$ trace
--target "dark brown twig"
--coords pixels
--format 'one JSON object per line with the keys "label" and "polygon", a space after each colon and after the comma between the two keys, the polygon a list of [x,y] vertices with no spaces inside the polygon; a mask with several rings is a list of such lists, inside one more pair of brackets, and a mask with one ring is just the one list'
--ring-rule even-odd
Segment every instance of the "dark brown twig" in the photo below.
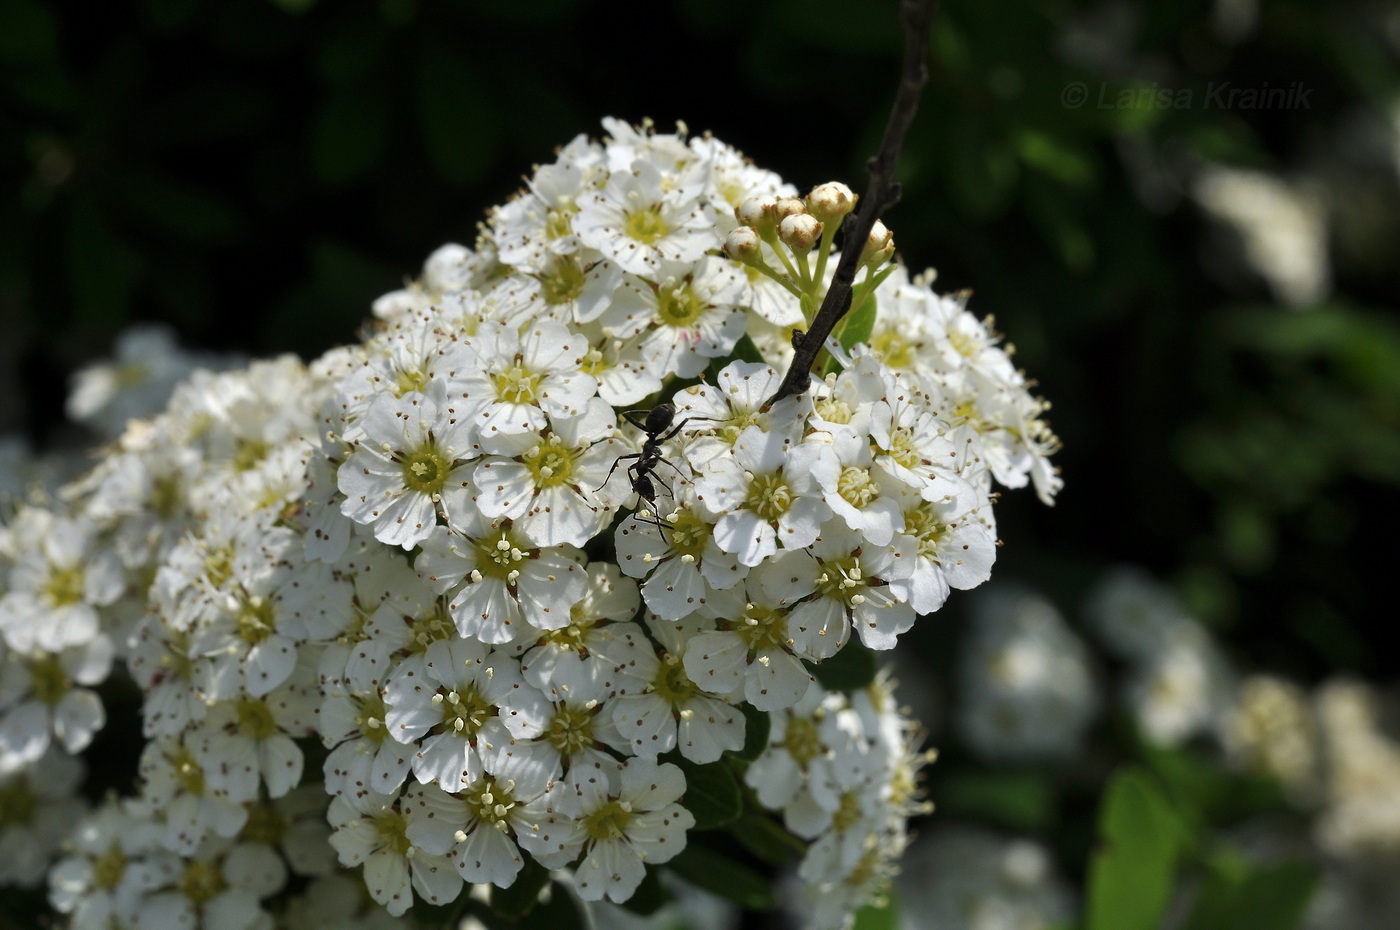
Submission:
{"label": "dark brown twig", "polygon": [[811,370],[828,336],[851,306],[853,286],[863,248],[877,219],[900,200],[901,190],[893,175],[905,137],[915,115],[923,87],[926,82],[930,23],[938,0],[901,0],[900,18],[905,32],[904,66],[898,91],[878,152],[866,163],[870,180],[857,212],[847,217],[843,227],[842,255],[826,295],[807,332],[794,337],[795,355],[779,388],[765,403],[765,409],[784,398],[804,393],[809,387]]}

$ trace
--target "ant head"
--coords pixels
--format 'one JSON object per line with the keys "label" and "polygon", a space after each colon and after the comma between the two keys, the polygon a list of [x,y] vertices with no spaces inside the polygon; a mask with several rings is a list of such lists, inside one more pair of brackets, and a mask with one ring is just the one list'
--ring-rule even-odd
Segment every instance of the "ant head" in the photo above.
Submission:
{"label": "ant head", "polygon": [[655,489],[654,485],[650,477],[645,474],[638,474],[632,482],[633,489],[640,498],[654,505]]}

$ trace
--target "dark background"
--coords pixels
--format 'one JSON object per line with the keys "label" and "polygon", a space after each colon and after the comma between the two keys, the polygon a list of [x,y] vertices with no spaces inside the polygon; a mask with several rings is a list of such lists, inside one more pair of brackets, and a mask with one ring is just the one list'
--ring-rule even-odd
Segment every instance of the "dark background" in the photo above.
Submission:
{"label": "dark background", "polygon": [[[1066,489],[1052,510],[1022,491],[1003,498],[998,579],[1018,578],[1044,591],[1072,617],[1105,567],[1131,562],[1172,583],[1241,669],[1279,671],[1309,684],[1341,670],[1388,682],[1400,663],[1376,638],[1393,624],[1394,531],[1400,518],[1400,327],[1393,312],[1400,286],[1400,17],[1384,2],[1075,3],[1012,0],[944,3],[934,25],[932,76],[900,166],[906,198],[886,218],[910,267],[938,267],[940,289],[974,288],[973,310],[993,315],[1053,408]],[[565,1],[167,0],[90,4],[5,0],[0,19],[0,431],[25,433],[41,448],[56,438],[68,371],[108,352],[115,333],[134,320],[168,321],[187,346],[306,356],[354,339],[373,299],[416,274],[428,252],[450,239],[470,244],[487,207],[509,196],[524,173],[578,133],[600,134],[603,115],[711,131],[801,188],[840,178],[860,190],[893,94],[902,42],[892,0],[708,0],[640,5]],[[1238,235],[1213,221],[1191,191],[1209,164],[1259,171],[1315,191],[1326,206],[1331,289],[1305,307],[1283,307],[1243,256]],[[1255,110],[1206,105],[1209,84],[1307,88],[1306,105]],[[916,635],[931,669],[944,669],[964,611],[957,596]],[[1139,88],[1191,91],[1189,106],[1098,106]],[[1068,108],[1061,95],[1083,81],[1090,101]]]}

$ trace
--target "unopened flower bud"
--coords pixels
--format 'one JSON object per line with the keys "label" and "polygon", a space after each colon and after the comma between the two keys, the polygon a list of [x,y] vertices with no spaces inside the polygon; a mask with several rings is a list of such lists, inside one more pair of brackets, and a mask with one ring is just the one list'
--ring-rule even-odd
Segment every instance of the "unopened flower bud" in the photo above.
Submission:
{"label": "unopened flower bud", "polygon": [[825,223],[841,219],[854,209],[858,198],[847,185],[835,181],[815,186],[806,198],[806,204],[809,212],[820,220]]}
{"label": "unopened flower bud", "polygon": [[760,228],[765,224],[774,224],[773,207],[777,202],[777,198],[771,195],[764,195],[745,199],[735,210],[736,219],[742,224],[751,227]]}
{"label": "unopened flower bud", "polygon": [[773,208],[773,215],[778,223],[788,216],[806,213],[806,206],[801,199],[793,198],[782,198],[777,201]]}
{"label": "unopened flower bud", "polygon": [[878,219],[872,228],[867,241],[862,249],[861,264],[868,265],[873,268],[883,264],[893,256],[895,249],[892,232]]}
{"label": "unopened flower bud", "polygon": [[779,223],[778,232],[779,239],[795,252],[807,252],[820,240],[824,227],[822,223],[808,213],[788,215]]}
{"label": "unopened flower bud", "polygon": [[723,245],[723,251],[729,258],[744,264],[750,264],[761,255],[761,240],[756,230],[750,226],[742,226],[734,229],[727,236]]}

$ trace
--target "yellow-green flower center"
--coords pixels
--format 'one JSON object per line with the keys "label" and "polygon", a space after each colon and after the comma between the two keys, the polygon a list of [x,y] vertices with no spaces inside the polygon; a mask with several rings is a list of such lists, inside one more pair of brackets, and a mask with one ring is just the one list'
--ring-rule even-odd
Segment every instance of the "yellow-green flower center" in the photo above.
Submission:
{"label": "yellow-green flower center", "polygon": [[280,811],[269,805],[257,805],[249,811],[248,818],[240,834],[242,840],[274,846],[279,842],[286,831],[287,821]]}
{"label": "yellow-green flower center", "polygon": [[838,600],[851,608],[863,602],[868,583],[858,559],[854,554],[846,557],[821,562],[822,572],[817,579],[817,590],[820,596]]}
{"label": "yellow-green flower center", "polygon": [[843,499],[857,509],[863,509],[880,496],[880,490],[869,469],[856,466],[845,466],[838,479],[837,490]]}
{"label": "yellow-green flower center", "polygon": [[8,783],[0,784],[0,826],[7,827],[23,826],[31,823],[38,809],[38,801],[22,777],[14,776]]}
{"label": "yellow-green flower center", "polygon": [[775,522],[788,511],[795,498],[787,484],[784,476],[779,472],[755,475],[750,483],[744,506],[766,521]]}
{"label": "yellow-green flower center", "polygon": [[54,707],[72,688],[73,683],[55,654],[45,653],[41,657],[35,660],[30,667],[31,686],[35,697],[41,702]]}
{"label": "yellow-green flower center", "polygon": [[434,500],[438,498],[451,467],[451,461],[431,442],[403,455],[400,461],[405,489],[426,495]]}
{"label": "yellow-green flower center", "polygon": [[883,327],[871,336],[870,345],[875,355],[886,364],[894,369],[911,369],[917,357],[916,345],[906,338],[898,329]]}
{"label": "yellow-green flower center", "polygon": [[691,327],[705,312],[709,307],[695,291],[690,281],[687,280],[673,287],[663,286],[658,289],[658,316],[663,324],[675,327]]}
{"label": "yellow-green flower center", "polygon": [[652,684],[655,693],[673,707],[678,707],[690,699],[697,689],[693,682],[688,678],[680,661],[674,656],[668,656],[662,663]]}
{"label": "yellow-green flower center", "polygon": [[56,568],[50,572],[43,586],[43,593],[49,602],[56,607],[69,606],[83,601],[85,586],[84,572],[80,565],[66,568]]}
{"label": "yellow-green flower center", "polygon": [[546,731],[546,738],[563,756],[571,756],[593,745],[594,741],[593,732],[594,713],[590,709],[577,705],[565,703],[557,709]]}
{"label": "yellow-green flower center", "polygon": [[515,585],[523,568],[530,557],[530,544],[506,528],[502,527],[483,537],[472,542],[478,553],[477,570],[482,575],[500,580],[511,586]]}
{"label": "yellow-green flower center", "polygon": [[412,845],[406,835],[406,818],[394,808],[385,807],[373,817],[373,823],[379,838],[381,847],[402,856],[407,854]]}
{"label": "yellow-green flower center", "polygon": [[210,586],[216,589],[223,587],[232,576],[233,568],[233,559],[232,552],[227,548],[207,552],[203,562],[203,569]]}
{"label": "yellow-green flower center", "polygon": [[467,789],[463,794],[463,799],[470,814],[482,824],[504,832],[509,830],[509,813],[516,803],[511,792],[515,782],[509,781],[503,784],[491,776],[487,776],[480,782]]}
{"label": "yellow-green flower center", "polygon": [[901,465],[912,470],[925,463],[915,444],[912,431],[904,427],[892,427],[888,454]]}
{"label": "yellow-green flower center", "polygon": [[577,206],[571,201],[562,201],[559,205],[548,211],[545,226],[545,234],[548,239],[555,240],[562,238],[572,233],[572,219],[578,212]]}
{"label": "yellow-green flower center", "polygon": [[536,486],[540,488],[567,487],[574,485],[573,470],[574,460],[576,452],[555,435],[551,435],[532,447],[522,457],[522,461],[530,472]]}
{"label": "yellow-green flower center", "polygon": [[732,445],[736,442],[740,434],[747,428],[758,424],[759,416],[757,411],[748,411],[744,412],[736,412],[734,416],[725,421],[716,428],[716,432],[727,444]]}
{"label": "yellow-green flower center", "polygon": [[495,388],[498,400],[504,403],[531,404],[535,402],[542,377],[523,367],[518,356],[515,362],[510,368],[491,374],[491,379]]}
{"label": "yellow-green flower center", "polygon": [[265,740],[278,732],[278,727],[266,702],[255,698],[244,698],[237,703],[237,724],[241,733],[256,740]]}
{"label": "yellow-green flower center", "polygon": [[905,526],[905,533],[918,540],[918,555],[938,562],[939,543],[948,530],[948,526],[939,522],[932,508],[926,505],[922,505],[904,514]]}
{"label": "yellow-green flower center", "polygon": [[419,616],[409,618],[410,634],[409,649],[418,654],[424,651],[433,643],[457,636],[456,625],[443,598],[438,598],[426,612]]}
{"label": "yellow-green flower center", "polygon": [[245,601],[240,609],[237,621],[238,635],[250,645],[255,645],[263,641],[276,632],[276,617],[270,599],[254,596]]}
{"label": "yellow-green flower center", "polygon": [[656,205],[627,213],[624,225],[624,234],[629,238],[650,245],[665,237],[671,231]]}
{"label": "yellow-green flower center", "polygon": [[227,886],[221,870],[217,863],[208,861],[190,861],[178,882],[179,891],[197,906],[207,903],[223,891]]}
{"label": "yellow-green flower center", "polygon": [[149,502],[151,508],[162,520],[168,520],[178,514],[184,503],[184,497],[182,485],[178,476],[170,475],[155,480]]}
{"label": "yellow-green flower center", "polygon": [[233,466],[236,470],[241,472],[250,470],[258,465],[266,456],[271,448],[269,444],[261,440],[239,440],[232,461]]}
{"label": "yellow-green flower center", "polygon": [[369,694],[355,696],[352,700],[356,710],[354,720],[362,737],[376,747],[383,743],[388,734],[385,723],[387,707],[381,695],[377,691]]}
{"label": "yellow-green flower center", "polygon": [[465,739],[473,740],[489,718],[495,715],[494,707],[477,690],[473,684],[462,691],[449,690],[434,696],[433,701],[438,704],[441,712],[441,726],[443,732],[453,732]]}
{"label": "yellow-green flower center", "polygon": [[170,758],[170,764],[176,780],[182,791],[194,797],[202,797],[205,792],[205,781],[202,768],[189,750],[182,746],[176,752],[174,756]]}
{"label": "yellow-green flower center", "polygon": [[117,886],[124,874],[128,861],[119,844],[114,842],[93,862],[92,879],[93,884],[96,888],[110,891]]}
{"label": "yellow-green flower center", "polygon": [[421,370],[399,369],[395,371],[393,392],[396,397],[400,397],[412,392],[422,392],[428,383],[428,376]]}
{"label": "yellow-green flower center", "polygon": [[548,270],[538,275],[542,296],[547,304],[554,305],[570,303],[576,300],[582,292],[586,281],[585,270],[576,257],[568,256],[552,262]]}
{"label": "yellow-green flower center", "polygon": [[812,719],[801,717],[791,717],[787,724],[782,745],[804,771],[810,764],[824,752],[818,727]]}
{"label": "yellow-green flower center", "polygon": [[675,515],[668,530],[671,548],[679,555],[684,556],[689,555],[696,559],[700,559],[713,533],[713,526],[702,519],[691,509],[686,508],[678,511]]}
{"label": "yellow-green flower center", "polygon": [[786,610],[764,607],[750,603],[746,606],[744,618],[733,625],[733,630],[741,636],[748,646],[750,652],[784,647],[788,640],[786,629]]}
{"label": "yellow-green flower center", "polygon": [[618,801],[609,801],[585,817],[584,824],[585,830],[591,839],[598,841],[623,837],[633,815],[629,804]]}
{"label": "yellow-green flower center", "polygon": [[844,832],[859,822],[862,813],[859,796],[851,791],[841,795],[837,810],[833,815],[832,826],[837,832]]}

